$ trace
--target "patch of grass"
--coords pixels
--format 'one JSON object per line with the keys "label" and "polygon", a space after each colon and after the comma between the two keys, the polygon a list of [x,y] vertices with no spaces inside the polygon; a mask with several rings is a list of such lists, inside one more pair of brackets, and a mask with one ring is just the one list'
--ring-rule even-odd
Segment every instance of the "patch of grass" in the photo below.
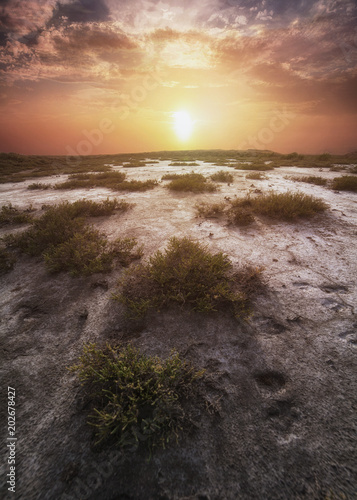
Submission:
{"label": "patch of grass", "polygon": [[295,176],[297,177],[292,177],[291,180],[317,185],[321,186],[325,186],[327,183],[327,179],[325,179],[319,176]]}
{"label": "patch of grass", "polygon": [[166,359],[143,354],[133,346],[112,346],[108,344],[102,349],[93,344],[86,344],[78,364],[71,367],[69,371],[76,372],[92,401],[92,410],[88,421],[94,427],[97,444],[115,444],[124,449],[135,450],[141,445],[151,452],[158,447],[164,447],[172,441],[178,441],[179,435],[186,423],[184,407],[197,398],[196,382],[204,375],[204,370],[198,370],[181,358],[175,351]]}
{"label": "patch of grass", "polygon": [[31,211],[31,209],[25,210],[21,210],[15,207],[10,203],[1,207],[0,216],[0,226],[25,224],[26,223],[30,223],[33,219],[29,212]]}
{"label": "patch of grass", "polygon": [[16,261],[16,259],[14,255],[7,251],[4,247],[0,247],[0,275],[10,271],[13,267]]}
{"label": "patch of grass", "polygon": [[250,206],[253,212],[258,214],[265,215],[275,218],[285,220],[291,220],[300,217],[308,217],[320,212],[327,210],[327,205],[321,200],[309,195],[299,192],[288,192],[284,193],[276,193],[272,192],[256,198],[250,198],[246,199],[246,206]]}
{"label": "patch of grass", "polygon": [[234,178],[233,175],[228,172],[222,171],[220,171],[210,176],[211,180],[217,182],[233,183]]}
{"label": "patch of grass", "polygon": [[231,224],[242,227],[250,225],[256,220],[250,210],[245,207],[238,204],[232,204],[232,206],[227,213],[228,217],[228,222]]}
{"label": "patch of grass", "polygon": [[49,270],[53,272],[68,271],[73,275],[86,275],[98,272],[107,272],[111,270],[113,265],[116,261],[122,265],[127,265],[130,261],[141,257],[141,249],[132,254],[132,250],[136,244],[136,240],[119,239],[109,244],[106,237],[93,228],[87,225],[84,217],[95,217],[112,214],[116,210],[124,211],[128,209],[129,204],[115,200],[108,200],[98,203],[88,200],[80,200],[71,204],[66,202],[48,209],[42,217],[34,220],[32,226],[25,232],[15,235],[10,235],[5,238],[6,244],[32,256],[43,256]]}
{"label": "patch of grass", "polygon": [[[159,251],[152,256],[146,264],[141,264],[129,270],[120,282],[120,291],[114,298],[126,306],[129,317],[135,318],[143,316],[150,310],[159,311],[168,306],[175,303],[184,306],[190,306],[194,311],[203,312],[217,311],[223,307],[228,307],[236,317],[246,317],[249,313],[249,304],[251,297],[246,289],[246,283],[240,279],[239,273],[232,274],[232,265],[227,255],[221,253],[211,254],[206,247],[195,241],[188,238],[179,239],[174,237],[170,239],[167,249],[163,252]],[[255,270],[256,277],[259,281],[260,270]]]}
{"label": "patch of grass", "polygon": [[40,183],[33,183],[29,185],[28,185],[27,189],[30,190],[46,190],[51,188],[51,186],[50,184]]}
{"label": "patch of grass", "polygon": [[183,162],[175,161],[170,163],[169,166],[199,166],[199,164],[195,162]]}
{"label": "patch of grass", "polygon": [[157,184],[156,180],[138,181],[134,180],[130,181],[125,181],[126,174],[122,172],[103,172],[105,173],[93,174],[73,174],[67,181],[55,185],[55,189],[73,189],[84,188],[101,187],[108,188],[115,191],[143,191],[154,188]]}
{"label": "patch of grass", "polygon": [[246,179],[251,180],[262,180],[266,179],[266,176],[258,172],[252,172],[246,175]]}
{"label": "patch of grass", "polygon": [[202,203],[198,204],[195,206],[197,213],[198,216],[208,218],[215,218],[224,215],[226,207],[226,204],[222,202],[223,203],[216,203],[212,204]]}
{"label": "patch of grass", "polygon": [[333,179],[332,184],[332,189],[340,191],[348,191],[357,192],[357,177],[353,176],[344,176]]}
{"label": "patch of grass", "polygon": [[186,174],[180,175],[170,182],[167,187],[171,190],[176,191],[193,192],[197,193],[206,192],[213,192],[217,190],[217,186],[211,182],[207,182],[207,179],[201,174],[189,173],[191,174]]}

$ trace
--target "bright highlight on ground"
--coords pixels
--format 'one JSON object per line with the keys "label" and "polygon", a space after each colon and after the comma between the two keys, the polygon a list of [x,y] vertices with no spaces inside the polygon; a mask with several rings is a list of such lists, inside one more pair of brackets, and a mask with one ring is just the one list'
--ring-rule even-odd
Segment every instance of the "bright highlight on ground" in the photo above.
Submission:
{"label": "bright highlight on ground", "polygon": [[173,113],[174,121],[174,125],[175,131],[177,135],[180,140],[185,141],[189,139],[192,133],[193,129],[193,122],[188,112],[184,111],[180,111]]}

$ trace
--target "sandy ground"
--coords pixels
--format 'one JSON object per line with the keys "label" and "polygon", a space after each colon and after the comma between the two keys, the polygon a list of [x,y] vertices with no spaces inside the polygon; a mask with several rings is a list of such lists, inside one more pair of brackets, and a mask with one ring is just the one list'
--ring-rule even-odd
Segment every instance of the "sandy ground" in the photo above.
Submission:
{"label": "sandy ground", "polygon": [[[1,278],[1,367],[3,387],[16,387],[17,454],[16,459],[16,495],[8,494],[6,482],[7,464],[1,463],[1,497],[24,499],[136,499],[228,500],[245,499],[357,499],[356,412],[357,276],[357,195],[286,180],[285,175],[318,175],[331,179],[340,173],[288,167],[267,172],[267,181],[248,181],[244,172],[202,163],[197,167],[168,167],[168,162],[137,168],[113,167],[127,172],[129,179],[159,179],[166,172],[200,172],[206,175],[225,169],[234,174],[234,183],[213,194],[173,194],[161,183],[154,190],[143,193],[114,193],[105,189],[65,191],[29,191],[26,186],[34,181],[0,185],[0,201],[24,208],[31,204],[40,213],[42,205],[84,198],[96,200],[117,197],[136,204],[128,213],[92,221],[111,238],[122,236],[135,237],[144,245],[145,257],[165,247],[170,237],[188,235],[206,243],[211,250],[226,252],[234,264],[264,265],[268,291],[256,300],[253,316],[246,322],[240,322],[222,314],[204,316],[190,312],[174,310],[151,316],[135,328],[124,319],[122,308],[110,298],[121,271],[84,278],[72,278],[66,274],[49,275],[41,261],[23,256],[12,271]],[[166,356],[173,348],[207,370],[210,377],[206,398],[221,407],[215,413],[197,412],[195,429],[176,446],[157,452],[149,463],[141,453],[124,457],[115,450],[93,451],[90,446],[91,431],[86,424],[86,409],[78,381],[65,369],[76,360],[85,341],[129,340],[148,353]],[[197,219],[194,207],[200,201],[220,201],[255,190],[301,190],[325,200],[331,206],[326,215],[294,223],[281,223],[261,218],[251,227],[244,229],[228,226],[222,221]],[[50,184],[64,180],[66,176],[38,180]],[[6,450],[7,429],[3,427],[1,449]],[[6,393],[2,392],[1,409],[6,409]]]}

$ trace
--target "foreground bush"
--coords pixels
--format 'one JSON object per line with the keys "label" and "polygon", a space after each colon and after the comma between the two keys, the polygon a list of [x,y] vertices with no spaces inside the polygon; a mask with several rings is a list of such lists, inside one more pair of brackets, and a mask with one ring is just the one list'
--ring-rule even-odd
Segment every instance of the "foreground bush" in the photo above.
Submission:
{"label": "foreground bush", "polygon": [[249,311],[249,304],[251,297],[247,290],[247,280],[243,280],[242,276],[247,272],[251,272],[251,278],[258,286],[260,271],[247,269],[233,274],[232,265],[227,255],[220,252],[212,255],[205,246],[188,238],[171,238],[165,252],[158,251],[148,262],[128,270],[120,282],[120,292],[115,298],[124,304],[127,308],[129,316],[134,318],[143,316],[151,309],[159,311],[163,308],[172,304],[186,305],[199,312],[207,312],[216,311],[223,307],[228,307],[236,317],[246,317]]}
{"label": "foreground bush", "polygon": [[16,260],[15,257],[4,248],[0,246],[0,275],[5,273],[11,270],[13,267]]}
{"label": "foreground bush", "polygon": [[272,192],[271,193],[249,200],[249,203],[255,213],[269,216],[275,218],[286,220],[290,220],[299,217],[308,217],[320,212],[327,210],[327,205],[321,200],[309,195],[299,192],[276,193]]}
{"label": "foreground bush", "polygon": [[206,192],[213,192],[217,190],[217,186],[211,182],[207,182],[207,179],[201,174],[189,173],[191,174],[186,174],[178,175],[169,183],[167,187],[171,190],[176,191],[193,192],[197,193]]}
{"label": "foreground bush", "polygon": [[357,177],[353,176],[344,176],[333,179],[332,185],[332,189],[336,190],[347,191],[357,192]]}
{"label": "foreground bush", "polygon": [[234,177],[233,179],[233,175],[228,172],[222,171],[220,171],[210,176],[211,180],[217,182],[233,183]]}
{"label": "foreground bush", "polygon": [[26,211],[21,210],[16,208],[10,203],[1,207],[0,216],[0,226],[13,225],[28,223],[32,221],[32,216]]}
{"label": "foreground bush", "polygon": [[205,373],[195,369],[175,353],[165,360],[140,353],[137,349],[131,346],[107,346],[102,350],[94,344],[89,344],[84,347],[83,355],[79,358],[79,364],[69,369],[77,373],[79,378],[85,385],[93,400],[93,409],[88,421],[94,426],[97,443],[114,443],[124,448],[135,449],[141,444],[150,450],[158,446],[165,447],[169,442],[177,440],[185,422],[185,413],[183,405],[195,394],[195,383]]}
{"label": "foreground bush", "polygon": [[141,257],[141,250],[131,252],[136,245],[136,240],[120,239],[110,243],[105,236],[87,224],[84,217],[96,217],[104,215],[110,215],[116,210],[126,211],[130,204],[116,200],[106,200],[100,203],[87,200],[80,200],[71,204],[67,202],[50,208],[42,217],[33,221],[33,225],[26,231],[17,235],[11,235],[6,238],[7,245],[15,247],[32,256],[43,256],[48,269],[53,272],[68,271],[73,275],[86,275],[98,272],[107,272],[111,270],[113,265],[116,261],[122,265],[127,265],[133,260]]}

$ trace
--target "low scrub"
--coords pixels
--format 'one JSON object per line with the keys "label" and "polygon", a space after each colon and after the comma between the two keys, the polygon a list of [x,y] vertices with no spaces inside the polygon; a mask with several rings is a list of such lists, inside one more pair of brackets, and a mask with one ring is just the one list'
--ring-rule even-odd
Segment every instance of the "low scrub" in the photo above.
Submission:
{"label": "low scrub", "polygon": [[210,178],[211,180],[216,182],[233,183],[234,177],[233,179],[233,175],[228,172],[222,171],[220,171],[210,176]]}
{"label": "low scrub", "polygon": [[169,166],[199,166],[199,164],[195,162],[183,162],[175,161],[170,163]]}
{"label": "low scrub", "polygon": [[17,225],[26,223],[30,223],[33,219],[29,212],[33,210],[30,209],[26,210],[21,210],[15,207],[10,203],[1,207],[0,216],[0,226],[13,225]]}
{"label": "low scrub", "polygon": [[327,205],[321,200],[309,195],[299,192],[276,193],[272,192],[256,198],[248,198],[244,200],[245,206],[250,207],[253,212],[258,214],[265,215],[275,218],[285,220],[291,220],[300,217],[308,217],[320,212],[327,210]]}
{"label": "low scrub", "polygon": [[[247,280],[242,278],[248,270],[233,273],[232,265],[227,255],[221,253],[211,254],[206,247],[195,241],[188,238],[172,238],[164,252],[159,251],[150,258],[148,262],[129,269],[120,282],[120,289],[115,298],[126,306],[129,317],[135,318],[143,316],[150,310],[159,311],[172,304],[178,304],[182,306],[190,306],[194,311],[203,312],[217,311],[223,307],[228,307],[236,317],[246,317],[249,313],[250,293],[247,293]],[[250,281],[259,282],[260,270],[251,270]]]}
{"label": "low scrub", "polygon": [[195,207],[197,212],[198,217],[211,218],[215,218],[224,215],[226,208],[226,204],[222,202],[223,203],[216,203],[212,204],[204,203],[197,204]]}
{"label": "low scrub", "polygon": [[146,355],[131,345],[113,346],[107,344],[103,349],[93,344],[86,344],[78,364],[71,367],[70,371],[75,372],[84,386],[91,401],[92,410],[88,420],[95,430],[96,444],[114,444],[126,450],[133,451],[141,445],[151,452],[158,447],[164,447],[172,441],[176,442],[187,421],[185,406],[197,400],[197,380],[203,377],[204,371],[195,368],[174,352],[167,359]]}
{"label": "low scrub", "polygon": [[258,172],[252,172],[246,175],[246,179],[251,180],[262,180],[266,179],[266,176]]}
{"label": "low scrub", "polygon": [[69,177],[67,181],[55,185],[55,189],[73,189],[84,188],[101,187],[108,188],[115,191],[143,191],[154,188],[157,184],[156,180],[138,181],[134,180],[130,181],[126,181],[126,174],[122,172],[114,172],[110,171],[97,174],[75,174]]}
{"label": "low scrub", "polygon": [[13,267],[15,262],[16,262],[16,259],[13,254],[12,254],[2,247],[0,247],[0,275],[10,271]]}
{"label": "low scrub", "polygon": [[126,265],[133,260],[141,257],[141,249],[133,253],[132,249],[136,246],[136,240],[119,239],[110,243],[105,236],[86,224],[85,217],[95,217],[112,214],[116,210],[128,210],[128,203],[108,199],[100,203],[87,200],[80,200],[72,204],[66,202],[50,208],[42,217],[34,220],[32,226],[26,231],[17,235],[9,235],[5,240],[8,246],[12,246],[27,254],[34,256],[43,256],[49,270],[53,272],[68,271],[73,275],[86,275],[98,272],[109,272],[115,262]]}
{"label": "low scrub", "polygon": [[46,190],[51,188],[51,186],[50,184],[40,183],[33,183],[29,185],[28,185],[27,189],[30,190]]}
{"label": "low scrub", "polygon": [[333,179],[332,184],[332,189],[342,191],[348,191],[357,192],[357,177],[353,176],[344,176]]}
{"label": "low scrub", "polygon": [[189,173],[191,174],[187,174],[179,175],[173,180],[169,183],[167,187],[171,190],[175,191],[179,191],[199,193],[204,192],[213,192],[217,190],[217,186],[209,181],[201,174]]}
{"label": "low scrub", "polygon": [[327,183],[327,179],[322,178],[324,177],[316,176],[295,176],[297,177],[292,177],[291,180],[317,185],[321,186],[325,186]]}

